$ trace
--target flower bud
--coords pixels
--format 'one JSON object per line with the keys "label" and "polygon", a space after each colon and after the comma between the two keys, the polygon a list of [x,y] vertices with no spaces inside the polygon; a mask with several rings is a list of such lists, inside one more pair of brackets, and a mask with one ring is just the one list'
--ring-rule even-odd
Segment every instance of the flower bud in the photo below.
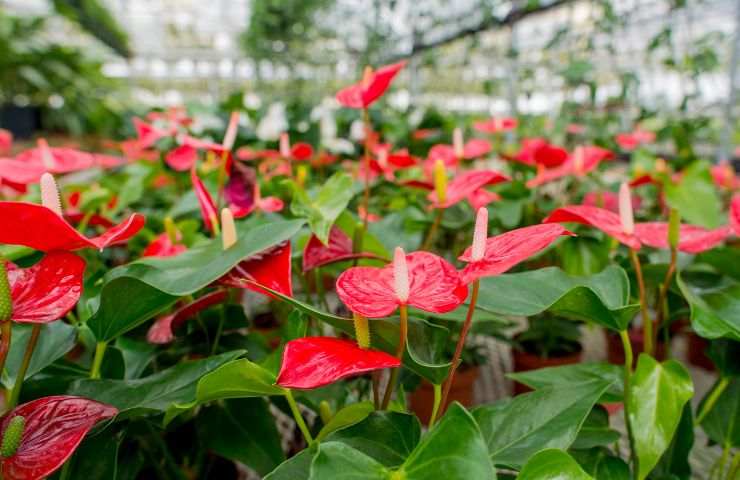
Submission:
{"label": "flower bud", "polygon": [[680,221],[681,223],[680,215],[677,209],[672,208],[670,209],[669,218],[668,241],[671,248],[673,250],[677,249],[680,239]]}
{"label": "flower bud", "polygon": [[632,204],[631,192],[628,183],[624,182],[620,185],[619,196],[619,214],[623,232],[628,235],[632,235],[634,232],[634,218]]}
{"label": "flower bud", "polygon": [[408,269],[405,252],[402,247],[395,247],[393,263],[394,283],[395,291],[397,298],[400,302],[405,304],[408,300],[409,294],[409,282]]}
{"label": "flower bud", "polygon": [[0,457],[5,458],[12,457],[16,452],[20,445],[25,426],[25,417],[18,415],[11,418],[4,432],[3,431],[2,441],[0,444]]}
{"label": "flower bud", "polygon": [[9,321],[12,317],[13,308],[11,291],[8,278],[6,262],[0,257],[0,322],[4,322]]}
{"label": "flower bud", "polygon": [[472,246],[471,259],[474,262],[484,259],[487,236],[488,224],[488,211],[486,207],[480,207],[477,212]]}
{"label": "flower bud", "polygon": [[46,140],[42,138],[37,140],[37,145],[40,151],[41,155],[42,164],[46,170],[53,170],[54,166],[54,162],[52,153]]}
{"label": "flower bud", "polygon": [[231,151],[235,142],[236,136],[237,136],[238,124],[240,116],[239,112],[236,111],[231,113],[229,121],[222,144],[225,149]]}
{"label": "flower bud", "polygon": [[368,349],[370,346],[370,330],[369,326],[368,319],[362,315],[353,312],[353,319],[355,331],[355,335],[358,346],[363,349]]}
{"label": "flower bud", "polygon": [[444,163],[442,159],[437,159],[434,164],[433,175],[435,189],[437,197],[438,203],[442,204],[446,201],[447,185],[447,176]]}
{"label": "flower bud", "polygon": [[454,155],[459,159],[464,158],[464,146],[463,135],[462,130],[457,126],[453,131],[453,143]]}
{"label": "flower bud", "polygon": [[221,220],[222,240],[223,250],[226,250],[233,246],[237,241],[237,235],[233,215],[230,209],[227,207],[222,209],[221,214]]}
{"label": "flower bud", "polygon": [[42,205],[48,208],[58,215],[62,216],[62,208],[58,188],[53,176],[49,173],[45,173],[41,176],[40,183]]}
{"label": "flower bud", "polygon": [[287,132],[285,132],[280,135],[279,144],[279,148],[280,154],[284,159],[288,159],[292,156],[289,136]]}

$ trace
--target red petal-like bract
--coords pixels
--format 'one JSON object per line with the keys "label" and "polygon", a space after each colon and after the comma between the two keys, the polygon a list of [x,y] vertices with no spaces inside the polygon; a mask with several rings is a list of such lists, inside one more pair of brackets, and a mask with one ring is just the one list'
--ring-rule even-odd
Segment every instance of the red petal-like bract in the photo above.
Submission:
{"label": "red petal-like bract", "polygon": [[203,220],[206,228],[212,232],[216,231],[214,222],[218,220],[218,215],[215,204],[212,197],[201,180],[198,176],[194,166],[191,170],[191,179],[199,204]]}
{"label": "red petal-like bract", "polygon": [[101,420],[113,417],[119,412],[114,407],[81,397],[67,396],[51,396],[42,398],[20,405],[4,416],[0,428],[4,433],[12,417],[21,416],[25,418],[25,428],[18,448],[12,456],[0,459],[2,478],[6,480],[36,480],[45,478],[59,468],[73,453],[90,429]]}
{"label": "red petal-like bract", "polygon": [[43,167],[48,173],[59,174],[73,172],[87,169],[95,166],[95,160],[92,154],[74,149],[61,147],[49,147],[43,144],[42,146],[24,151],[16,156],[16,160],[27,165],[34,165]]}
{"label": "red petal-like bract", "polygon": [[464,145],[463,151],[463,155],[465,159],[472,159],[477,158],[483,156],[487,154],[492,150],[492,146],[487,140],[481,139],[472,139]]}
{"label": "red petal-like bract", "polygon": [[313,155],[313,147],[307,143],[300,142],[294,144],[291,149],[291,157],[298,161],[302,161],[310,159]]}
{"label": "red petal-like bract", "polygon": [[158,318],[152,325],[148,331],[147,336],[147,342],[154,344],[166,344],[174,341],[174,331],[178,328],[186,321],[194,316],[198,313],[214,305],[224,302],[228,297],[228,292],[223,290],[219,290],[204,295],[196,300],[181,307],[174,312],[165,316]]}
{"label": "red petal-like bract", "polygon": [[167,153],[165,157],[165,161],[169,167],[176,171],[180,171],[181,172],[189,170],[195,165],[198,157],[197,149],[189,145],[185,144],[177,147]]}
{"label": "red petal-like bract", "polygon": [[24,185],[38,183],[41,176],[46,170],[42,164],[24,162],[14,159],[8,158],[0,159],[0,179],[6,180],[17,184]]}
{"label": "red petal-like bract", "polygon": [[368,107],[375,101],[383,95],[398,72],[405,66],[406,62],[402,61],[394,64],[381,67],[372,73],[368,79],[364,79],[359,82],[341,90],[336,95],[337,100],[344,106],[350,108],[363,109]]}
{"label": "red petal-like bract", "polygon": [[[731,232],[729,227],[722,227],[710,230],[694,225],[689,225],[681,224],[679,232],[679,242],[678,249],[683,252],[687,253],[696,254],[713,248],[724,241]],[[668,237],[669,224],[666,222],[644,222],[635,225],[635,235],[641,243],[654,248],[665,249],[669,248]]]}
{"label": "red petal-like bract", "polygon": [[517,119],[506,117],[501,118],[493,118],[483,121],[474,122],[473,127],[476,130],[482,133],[486,133],[491,134],[515,129],[518,124]]}
{"label": "red petal-like bract", "polygon": [[[445,313],[454,310],[467,298],[467,286],[462,282],[456,269],[444,259],[431,253],[420,251],[406,255],[409,277],[409,295],[407,304],[428,312]],[[342,273],[338,278],[336,284],[337,293],[345,305],[352,311],[370,318],[380,318],[392,314],[401,303],[395,293],[393,274],[393,264],[382,267],[352,267]]]}
{"label": "red petal-like bract", "polygon": [[[609,191],[604,191],[602,192],[589,192],[585,194],[582,204],[606,209],[615,213],[618,213],[619,209],[619,198],[616,193]],[[642,203],[642,199],[637,195],[632,195],[632,202],[633,210],[639,209]]]}
{"label": "red petal-like bract", "polygon": [[345,378],[384,368],[397,368],[401,364],[399,359],[387,353],[380,351],[360,348],[354,341],[330,337],[305,337],[289,341],[285,347],[281,369],[277,379],[276,384],[285,388],[310,389],[321,387]]}
{"label": "red petal-like bract", "polygon": [[484,188],[480,188],[468,196],[468,201],[470,204],[474,211],[476,211],[480,208],[485,206],[492,202],[501,200],[501,196],[497,193],[488,191]]}
{"label": "red petal-like bract", "polygon": [[28,268],[20,268],[8,262],[8,279],[10,284],[13,308],[11,320],[21,323],[47,323],[64,317],[75,305],[79,299],[82,292],[85,261],[76,255],[68,252],[51,252],[36,264]]}
{"label": "red petal-like bract", "polygon": [[[566,176],[582,176],[596,169],[601,162],[605,160],[609,160],[614,158],[613,152],[596,146],[585,146],[583,147],[577,147],[576,151],[570,155],[565,163],[553,168],[542,169],[537,172],[537,176],[526,183],[527,188],[533,188]],[[580,155],[580,165],[576,159],[576,155]]]}
{"label": "red petal-like bract", "polygon": [[732,198],[730,206],[729,223],[733,230],[736,236],[740,237],[740,193],[736,193]]}
{"label": "red petal-like bract", "polygon": [[631,150],[642,144],[651,143],[655,140],[655,133],[637,128],[632,132],[618,134],[615,138],[617,144],[624,150]]}
{"label": "red petal-like bract", "polygon": [[582,205],[571,205],[555,209],[542,223],[567,223],[572,222],[591,226],[600,230],[624,244],[634,249],[639,249],[641,245],[639,240],[633,235],[624,234],[619,215],[613,212],[597,207]]}
{"label": "red petal-like bract", "polygon": [[467,198],[483,186],[509,181],[509,177],[499,172],[492,170],[469,170],[459,175],[452,180],[447,187],[445,202],[439,203],[437,199],[437,195],[436,191],[431,192],[427,197],[432,203],[434,208],[447,208]]}
{"label": "red petal-like bract", "polygon": [[304,272],[332,263],[360,258],[379,258],[375,255],[367,252],[359,253],[354,253],[353,250],[352,240],[337,226],[333,226],[330,231],[329,240],[329,244],[325,245],[314,235],[311,236],[304,249],[303,255],[302,268]]}
{"label": "red petal-like bract", "polygon": [[0,128],[0,155],[5,155],[9,154],[12,148],[13,140],[13,133],[5,129]]}
{"label": "red petal-like bract", "polygon": [[256,196],[257,182],[256,173],[254,169],[243,165],[238,162],[232,163],[229,179],[224,189],[224,195],[232,210],[237,218],[245,216],[253,211],[256,207],[257,195]]}
{"label": "red petal-like bract", "polygon": [[22,202],[0,202],[0,217],[4,223],[0,231],[0,244],[22,245],[45,252],[57,250],[69,251],[84,248],[93,248],[102,249],[114,244],[125,242],[136,234],[145,224],[145,217],[140,214],[132,214],[127,220],[108,230],[100,236],[89,238],[84,236],[62,218],[51,210],[41,205]]}
{"label": "red petal-like bract", "polygon": [[559,224],[550,223],[530,226],[513,230],[487,239],[484,256],[482,260],[474,262],[471,258],[472,247],[468,247],[458,259],[469,264],[462,270],[462,281],[467,284],[481,277],[497,275],[505,272],[517,264],[536,254],[547,247],[558,238],[563,235],[573,235]]}
{"label": "red petal-like bract", "polygon": [[556,167],[564,163],[568,157],[568,153],[565,149],[549,144],[545,139],[539,138],[530,138],[522,141],[522,147],[520,151],[514,158],[517,161],[531,166],[542,165],[547,168],[551,168]]}
{"label": "red petal-like bract", "polygon": [[287,296],[292,296],[291,255],[291,243],[287,241],[279,245],[268,249],[242,261],[221,279],[221,283],[238,288],[246,288],[270,296],[270,293],[260,288],[259,285],[264,286]]}
{"label": "red petal-like bract", "polygon": [[187,250],[186,246],[180,243],[173,243],[169,235],[165,232],[155,237],[144,250],[142,253],[142,257],[166,257],[175,256]]}

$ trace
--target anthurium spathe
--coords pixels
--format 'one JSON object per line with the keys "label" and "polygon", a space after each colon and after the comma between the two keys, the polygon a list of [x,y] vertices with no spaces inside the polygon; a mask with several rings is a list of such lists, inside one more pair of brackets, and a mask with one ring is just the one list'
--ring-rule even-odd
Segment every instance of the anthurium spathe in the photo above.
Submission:
{"label": "anthurium spathe", "polygon": [[12,313],[11,320],[21,323],[47,323],[64,317],[75,305],[79,299],[82,292],[85,263],[83,259],[72,253],[58,251],[49,253],[33,266],[26,268],[20,268],[12,263],[7,263],[7,273],[10,286],[12,302]]}
{"label": "anthurium spathe", "polygon": [[286,388],[305,389],[312,389],[327,385],[342,379],[385,368],[398,368],[401,364],[399,359],[385,352],[361,348],[354,341],[330,337],[305,337],[289,341],[284,348],[282,365],[275,384]]}
{"label": "anthurium spathe", "polygon": [[16,160],[24,164],[31,166],[40,166],[44,168],[46,172],[54,174],[60,174],[84,170],[89,168],[95,166],[96,162],[92,154],[71,148],[59,147],[50,147],[45,139],[39,139],[35,148],[24,151],[16,156]]}
{"label": "anthurium spathe", "polygon": [[214,305],[222,303],[228,299],[228,292],[224,290],[218,290],[206,294],[197,299],[182,306],[173,312],[157,319],[152,325],[147,333],[147,342],[154,344],[167,344],[175,340],[174,331],[184,324],[188,319],[192,318],[200,312]]}
{"label": "anthurium spathe", "polygon": [[[3,436],[3,447],[7,447],[0,459],[0,474],[4,480],[35,480],[46,478],[63,465],[66,460],[72,455],[90,429],[99,421],[113,417],[119,412],[114,407],[81,397],[69,396],[53,396],[42,398],[20,405],[5,415],[0,426]],[[9,434],[16,438],[8,438]],[[12,446],[5,443],[12,442]]]}
{"label": "anthurium spathe", "polygon": [[329,242],[326,246],[313,234],[305,246],[303,253],[302,268],[304,273],[318,267],[338,262],[362,258],[372,258],[379,259],[377,255],[367,252],[354,252],[352,239],[339,228],[335,225],[330,229]]}
{"label": "anthurium spathe", "polygon": [[440,199],[437,191],[430,192],[427,198],[431,201],[433,207],[439,209],[447,208],[467,198],[483,187],[509,181],[511,178],[504,174],[494,170],[470,170],[457,175],[446,187],[445,199]]}
{"label": "anthurium spathe", "polygon": [[512,158],[516,161],[533,167],[539,165],[548,168],[556,167],[567,161],[568,157],[568,152],[562,148],[551,144],[543,138],[530,138],[522,140],[522,145],[520,151]]}
{"label": "anthurium spathe", "polygon": [[599,207],[584,205],[571,205],[555,209],[547,218],[543,219],[543,223],[577,223],[591,226],[598,229],[627,246],[634,249],[639,249],[641,245],[640,241],[634,234],[634,230],[629,232],[624,230],[619,214],[613,212]]}
{"label": "anthurium spathe", "polygon": [[372,70],[369,66],[365,71],[363,79],[359,82],[341,90],[336,94],[336,98],[339,103],[348,108],[366,109],[385,93],[394,78],[405,65],[405,60],[397,63],[378,68],[377,70]]}
{"label": "anthurium spathe", "polygon": [[291,245],[289,241],[276,246],[259,253],[242,261],[219,281],[223,284],[238,288],[246,288],[270,296],[268,292],[259,287],[264,286],[287,296],[292,296],[291,259]]}
{"label": "anthurium spathe", "polygon": [[631,132],[619,133],[615,138],[616,143],[624,150],[632,150],[641,145],[648,144],[654,142],[656,137],[655,133],[650,131],[644,130],[638,127]]}
{"label": "anthurium spathe", "polygon": [[481,133],[492,134],[513,130],[517,128],[518,122],[516,118],[506,117],[495,117],[487,120],[474,122],[473,124],[473,128]]}
{"label": "anthurium spathe", "polygon": [[218,215],[216,206],[211,195],[198,175],[194,165],[191,169],[191,181],[200,207],[202,219],[207,229],[214,233],[218,232],[219,227],[218,220]]}
{"label": "anthurium spathe", "polygon": [[0,243],[15,245],[22,245],[42,251],[64,250],[69,251],[84,248],[93,248],[102,249],[115,244],[125,242],[139,232],[146,222],[144,216],[136,213],[132,214],[127,220],[109,229],[99,237],[87,238],[79,232],[62,217],[58,191],[52,177],[47,174],[42,179],[42,197],[44,205],[21,202],[0,202],[0,216],[3,220],[3,227],[0,231]]}
{"label": "anthurium spathe", "polygon": [[[352,267],[342,273],[338,278],[336,284],[337,293],[345,305],[352,311],[369,318],[378,318],[390,315],[401,305],[408,305],[430,312],[443,313],[451,311],[458,307],[467,297],[467,288],[462,282],[457,270],[443,258],[428,252],[420,251],[404,255],[406,272],[394,267],[398,262],[382,267]],[[404,280],[396,274],[399,270],[408,276]]]}
{"label": "anthurium spathe", "polygon": [[571,176],[582,177],[597,168],[602,161],[613,159],[615,155],[611,151],[595,146],[580,146],[575,149],[564,163],[554,168],[544,168],[542,164],[538,164],[538,169],[536,177],[527,182],[527,187],[532,188],[551,182],[558,179]]}
{"label": "anthurium spathe", "polygon": [[270,196],[266,197],[262,197],[259,185],[254,169],[245,166],[235,161],[231,167],[229,178],[224,190],[224,196],[236,218],[241,218],[255,211],[268,212],[274,212],[281,211],[284,207],[284,203],[281,198]]}

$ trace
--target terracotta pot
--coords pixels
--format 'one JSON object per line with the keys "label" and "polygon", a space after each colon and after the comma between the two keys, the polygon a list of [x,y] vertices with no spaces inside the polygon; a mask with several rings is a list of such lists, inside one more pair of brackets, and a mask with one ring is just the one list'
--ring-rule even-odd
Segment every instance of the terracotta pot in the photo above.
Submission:
{"label": "terracotta pot", "polygon": [[[551,367],[581,363],[582,358],[582,349],[577,352],[568,355],[551,357],[545,358],[538,355],[521,350],[512,349],[513,372],[523,372],[547,367]],[[518,382],[514,382],[514,394],[516,395],[533,390],[527,386]]]}
{"label": "terracotta pot", "polygon": [[[451,402],[456,401],[465,406],[470,406],[473,402],[473,390],[474,384],[479,374],[479,366],[471,367],[467,366],[456,371],[453,383],[446,404],[440,408],[440,412],[436,418],[440,418],[442,414]],[[409,397],[409,407],[425,425],[428,424],[432,412],[434,401],[434,393],[432,384],[424,380],[423,382]]]}
{"label": "terracotta pot", "polygon": [[706,353],[709,347],[709,342],[692,331],[686,332],[687,346],[687,360],[693,365],[709,371],[715,371],[716,369],[715,365]]}
{"label": "terracotta pot", "polygon": [[[610,363],[618,365],[624,365],[625,359],[624,352],[620,335],[604,330],[607,342],[607,356]],[[642,334],[642,330],[629,329],[629,337],[633,352],[633,367],[636,365],[637,359],[640,353],[644,352],[644,343]],[[659,340],[655,346],[655,350],[654,355],[657,360],[664,360],[666,357],[666,346],[664,341]]]}

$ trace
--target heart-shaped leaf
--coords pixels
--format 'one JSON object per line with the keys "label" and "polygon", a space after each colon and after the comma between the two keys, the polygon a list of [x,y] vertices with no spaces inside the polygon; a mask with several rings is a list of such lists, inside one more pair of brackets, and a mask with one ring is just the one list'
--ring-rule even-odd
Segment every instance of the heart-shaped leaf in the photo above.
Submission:
{"label": "heart-shaped leaf", "polygon": [[[63,356],[75,346],[77,334],[76,329],[70,325],[60,321],[56,321],[42,326],[40,335],[25,377],[29,378],[42,370]],[[12,329],[10,350],[6,359],[5,371],[6,375],[3,375],[3,384],[10,389],[15,382],[29,339],[31,335],[32,325],[14,324]]]}
{"label": "heart-shaped leaf", "polygon": [[601,380],[611,383],[602,401],[615,402],[622,401],[623,391],[623,369],[619,366],[608,363],[599,363],[589,362],[570,365],[543,368],[529,371],[509,373],[508,377],[533,389],[538,389],[548,387],[565,388],[579,384],[592,382],[596,380]]}
{"label": "heart-shaped leaf", "polygon": [[365,454],[343,443],[335,442],[326,442],[319,446],[318,452],[312,460],[309,479],[314,480],[349,478],[359,480],[386,480],[390,472],[384,466]]}
{"label": "heart-shaped leaf", "polygon": [[725,338],[740,342],[740,282],[727,277],[706,279],[704,282],[700,276],[688,276],[682,271],[676,278],[680,289],[690,306],[692,327],[698,335],[708,339]]}
{"label": "heart-shaped leaf", "polygon": [[294,190],[293,201],[291,205],[291,212],[300,217],[306,218],[312,231],[324,245],[328,244],[331,227],[339,216],[345,209],[355,193],[353,180],[349,175],[343,172],[337,172],[328,179],[315,194],[311,196],[302,189],[297,187]]}
{"label": "heart-shaped leaf", "polygon": [[547,449],[539,452],[530,458],[517,477],[517,480],[555,480],[559,479],[576,480],[595,480],[591,476],[587,474],[573,458],[564,451],[555,449]]}
{"label": "heart-shaped leaf", "polygon": [[334,431],[350,426],[362,421],[375,410],[372,402],[366,401],[348,405],[336,412],[320,431],[316,438],[317,441],[322,441]]}

